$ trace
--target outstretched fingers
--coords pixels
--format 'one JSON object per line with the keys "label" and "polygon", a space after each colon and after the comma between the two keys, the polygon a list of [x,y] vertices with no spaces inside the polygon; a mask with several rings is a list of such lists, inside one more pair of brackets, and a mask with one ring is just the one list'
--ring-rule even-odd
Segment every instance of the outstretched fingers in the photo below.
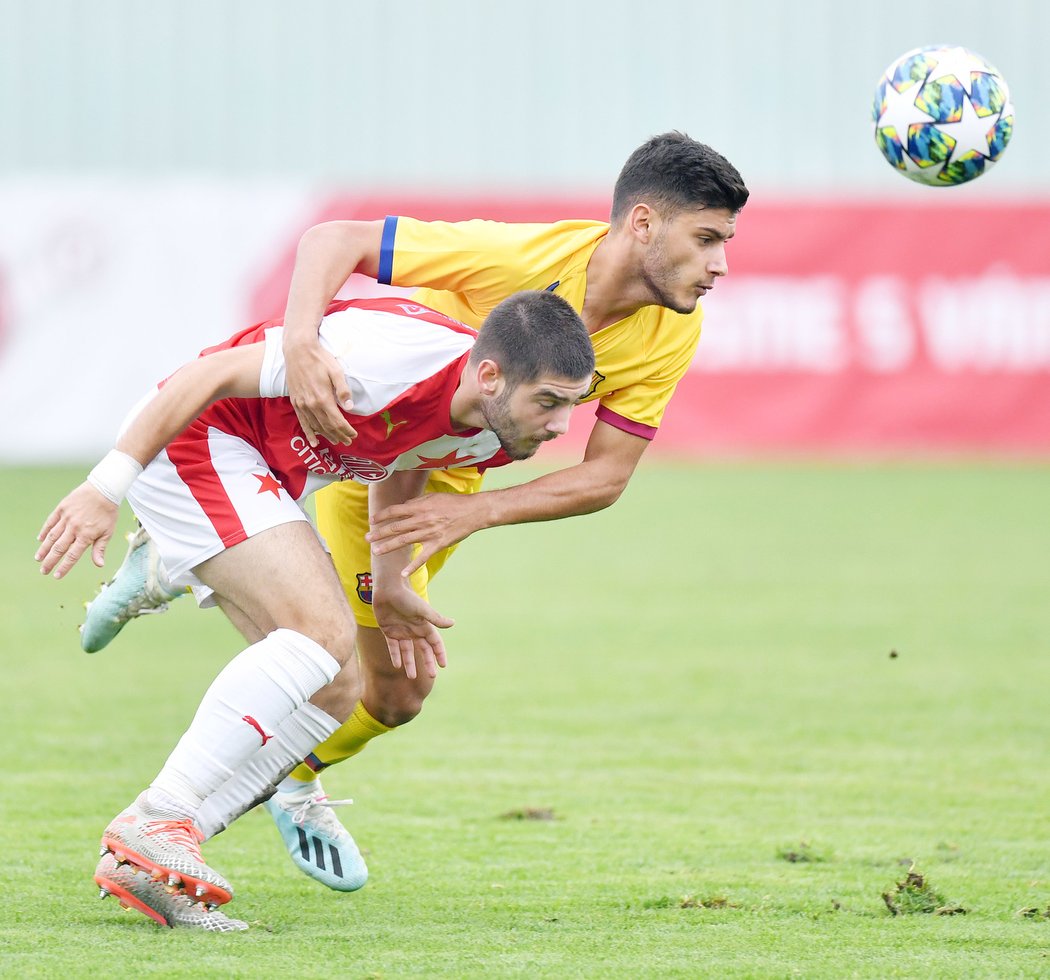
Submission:
{"label": "outstretched fingers", "polygon": [[387,637],[387,645],[392,665],[397,669],[404,669],[407,677],[413,680],[417,675],[417,659],[421,662],[424,670],[429,677],[436,677],[439,669],[447,666],[447,657],[444,645],[439,636],[435,634],[432,640],[418,636],[411,640]]}
{"label": "outstretched fingers", "polygon": [[85,552],[90,549],[93,560],[100,568],[103,564],[106,546],[115,529],[119,508],[86,482],[68,495],[46,519],[36,539],[41,542],[35,553],[42,574],[53,574],[55,578],[63,578]]}
{"label": "outstretched fingers", "polygon": [[41,574],[48,574],[53,572],[56,579],[63,578],[90,547],[93,560],[98,567],[103,567],[105,550],[110,534],[97,538],[80,536],[70,527],[63,525],[58,525],[44,536],[42,545],[38,549],[35,556],[40,565]]}

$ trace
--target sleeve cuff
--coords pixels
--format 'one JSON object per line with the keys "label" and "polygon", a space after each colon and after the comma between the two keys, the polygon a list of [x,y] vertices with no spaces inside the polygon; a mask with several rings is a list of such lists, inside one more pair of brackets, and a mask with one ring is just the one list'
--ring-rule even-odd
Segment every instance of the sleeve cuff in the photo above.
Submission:
{"label": "sleeve cuff", "polygon": [[603,405],[599,405],[596,414],[596,419],[628,433],[652,441],[658,431],[658,427],[643,424],[626,418]]}
{"label": "sleeve cuff", "polygon": [[392,280],[394,249],[394,244],[398,220],[398,216],[387,216],[385,220],[382,234],[377,281],[383,285],[392,285]]}

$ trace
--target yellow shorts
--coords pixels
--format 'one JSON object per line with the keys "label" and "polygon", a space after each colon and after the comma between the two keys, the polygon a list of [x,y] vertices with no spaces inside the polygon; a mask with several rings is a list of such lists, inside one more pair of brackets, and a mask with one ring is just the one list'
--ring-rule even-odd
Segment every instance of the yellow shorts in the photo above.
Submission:
{"label": "yellow shorts", "polygon": [[[368,485],[346,480],[322,489],[314,496],[318,529],[329,547],[336,568],[357,622],[363,626],[377,627],[371,603],[372,582],[370,548],[364,537],[369,528],[368,517]],[[482,476],[475,468],[465,467],[452,470],[435,470],[429,479],[426,488],[427,492],[472,493],[481,488]],[[428,598],[428,582],[442,567],[455,548],[455,544],[435,554],[410,577],[413,588],[423,598]]]}

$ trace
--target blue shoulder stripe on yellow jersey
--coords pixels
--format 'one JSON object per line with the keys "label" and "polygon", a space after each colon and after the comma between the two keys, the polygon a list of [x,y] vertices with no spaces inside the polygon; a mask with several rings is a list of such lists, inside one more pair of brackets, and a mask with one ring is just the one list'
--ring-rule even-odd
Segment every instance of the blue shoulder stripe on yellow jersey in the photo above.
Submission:
{"label": "blue shoulder stripe on yellow jersey", "polygon": [[398,216],[386,216],[382,236],[377,281],[381,284],[390,285],[392,276],[394,253],[394,244],[398,220]]}

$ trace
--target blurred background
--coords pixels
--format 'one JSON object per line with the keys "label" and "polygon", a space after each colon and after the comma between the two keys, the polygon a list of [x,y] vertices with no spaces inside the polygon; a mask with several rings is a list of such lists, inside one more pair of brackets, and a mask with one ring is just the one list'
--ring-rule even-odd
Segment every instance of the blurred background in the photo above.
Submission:
{"label": "blurred background", "polygon": [[[753,192],[730,249],[730,275],[709,298],[701,348],[653,449],[686,454],[1047,454],[1050,440],[1050,77],[1043,63],[1050,7],[1038,0],[959,1],[944,9],[825,1],[705,3],[698,0],[536,0],[512,6],[477,0],[404,0],[396,4],[342,0],[0,0],[0,461],[89,463],[110,445],[123,413],[147,388],[201,348],[256,320],[281,313],[296,240],[310,224],[332,217],[483,217],[524,220],[606,216],[613,181],[627,155],[651,134],[678,128],[722,151],[741,170]],[[910,183],[884,162],[872,139],[871,100],[880,71],[907,49],[936,42],[966,45],[999,67],[1010,85],[1017,117],[1014,139],[995,169],[965,187],[932,189]]]}

